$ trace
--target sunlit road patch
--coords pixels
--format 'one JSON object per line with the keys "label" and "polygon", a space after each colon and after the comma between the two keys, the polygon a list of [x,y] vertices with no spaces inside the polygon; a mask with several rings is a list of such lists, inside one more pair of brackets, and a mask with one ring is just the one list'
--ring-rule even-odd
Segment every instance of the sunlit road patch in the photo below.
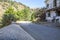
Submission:
{"label": "sunlit road patch", "polygon": [[31,21],[18,21],[15,23],[31,23]]}

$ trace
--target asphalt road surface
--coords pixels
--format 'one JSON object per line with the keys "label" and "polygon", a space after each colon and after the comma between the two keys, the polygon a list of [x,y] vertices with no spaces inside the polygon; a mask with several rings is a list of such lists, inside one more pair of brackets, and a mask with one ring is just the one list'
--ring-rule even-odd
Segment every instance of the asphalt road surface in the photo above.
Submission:
{"label": "asphalt road surface", "polygon": [[34,38],[23,29],[18,25],[14,24],[12,24],[8,26],[1,29],[0,30],[0,40],[36,40]]}
{"label": "asphalt road surface", "polygon": [[12,24],[1,29],[0,30],[0,40],[60,40],[60,29],[55,28],[51,28],[54,26],[50,27],[42,25],[34,24],[30,22],[20,22],[16,24]]}
{"label": "asphalt road surface", "polygon": [[24,23],[26,22],[22,23],[22,22],[17,25],[19,25],[27,32],[33,37],[37,40],[60,40],[60,29],[54,28],[52,28],[53,26],[51,28],[43,25],[39,25],[31,23]]}

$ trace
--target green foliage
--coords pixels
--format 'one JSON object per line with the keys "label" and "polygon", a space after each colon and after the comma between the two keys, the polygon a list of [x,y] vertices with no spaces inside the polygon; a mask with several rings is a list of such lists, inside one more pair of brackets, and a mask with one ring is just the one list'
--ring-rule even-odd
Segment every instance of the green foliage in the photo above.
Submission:
{"label": "green foliage", "polygon": [[31,21],[34,21],[35,20],[35,16],[34,11],[31,15]]}
{"label": "green foliage", "polygon": [[[17,2],[12,0],[0,0],[0,3],[2,7],[1,9],[3,9],[3,11],[1,11],[1,13],[3,17],[1,17],[2,18],[2,26],[5,26],[11,24],[12,21],[22,20],[21,21],[27,21],[27,20],[31,20],[31,13],[29,7],[27,7],[27,6],[19,2]],[[2,12],[4,13],[3,15]],[[20,10],[19,8],[21,8]],[[21,7],[20,6],[21,5]],[[6,9],[8,9],[6,10]],[[6,11],[4,12],[4,11]],[[22,7],[22,8],[21,7]],[[25,9],[24,8],[25,8]],[[23,10],[22,9],[23,9]]]}
{"label": "green foliage", "polygon": [[45,21],[45,12],[44,14],[45,8],[40,8],[42,9],[37,8],[37,10],[36,8],[33,14],[35,22],[36,21],[40,22],[41,21]]}
{"label": "green foliage", "polygon": [[29,21],[30,15],[31,14],[29,9],[27,8],[23,10],[24,14],[24,18],[27,22],[28,19]]}
{"label": "green foliage", "polygon": [[14,21],[18,20],[18,18],[15,11],[14,11],[13,7],[9,7],[6,11],[4,15],[3,14],[2,22],[3,26],[5,26],[11,24],[12,21]]}
{"label": "green foliage", "polygon": [[5,26],[11,24],[12,21],[18,21],[16,20],[26,21],[31,19],[30,9],[26,8],[20,11],[14,11],[14,8],[13,7],[9,7],[5,12],[5,14],[3,16],[2,22],[3,26]]}
{"label": "green foliage", "polygon": [[26,8],[22,10],[17,12],[17,13],[20,18],[19,20],[24,21],[30,20],[30,16],[31,18],[30,14],[31,16],[30,11],[28,8]]}
{"label": "green foliage", "polygon": [[0,2],[8,2],[13,0],[0,0]]}

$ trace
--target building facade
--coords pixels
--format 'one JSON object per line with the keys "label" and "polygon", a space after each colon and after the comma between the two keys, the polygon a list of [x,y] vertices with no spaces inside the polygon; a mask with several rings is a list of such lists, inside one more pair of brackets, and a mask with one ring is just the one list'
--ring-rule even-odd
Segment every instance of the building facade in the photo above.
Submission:
{"label": "building facade", "polygon": [[46,20],[49,22],[59,22],[60,24],[60,0],[47,0],[45,1],[46,5]]}

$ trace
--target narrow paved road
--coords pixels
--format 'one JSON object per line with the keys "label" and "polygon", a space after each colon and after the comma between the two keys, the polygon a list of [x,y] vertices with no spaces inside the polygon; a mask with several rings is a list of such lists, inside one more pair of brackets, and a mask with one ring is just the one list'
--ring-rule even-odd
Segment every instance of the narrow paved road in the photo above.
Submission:
{"label": "narrow paved road", "polygon": [[1,29],[0,30],[0,40],[35,40],[33,37],[24,30],[18,25],[14,24],[12,24],[8,26]]}
{"label": "narrow paved road", "polygon": [[30,23],[19,23],[19,26],[20,24],[25,31],[26,31],[37,40],[60,40],[60,29],[52,28],[47,27],[43,25],[39,25]]}

